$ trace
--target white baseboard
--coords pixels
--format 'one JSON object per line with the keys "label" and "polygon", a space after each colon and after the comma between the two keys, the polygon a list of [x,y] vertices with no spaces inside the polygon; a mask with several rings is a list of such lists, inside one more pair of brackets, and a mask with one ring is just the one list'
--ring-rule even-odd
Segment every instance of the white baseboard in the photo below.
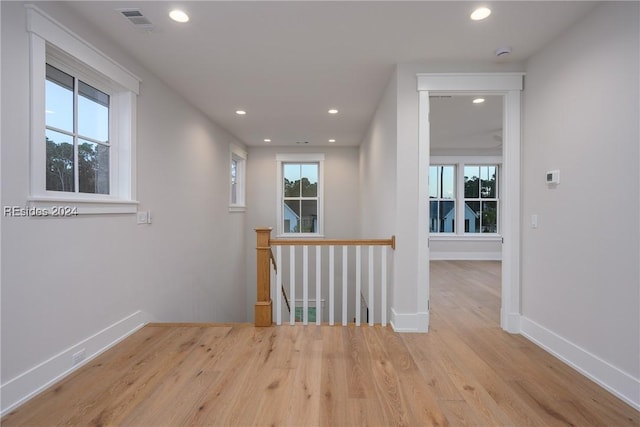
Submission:
{"label": "white baseboard", "polygon": [[640,379],[635,378],[571,342],[538,324],[532,320],[521,317],[521,334],[556,357],[563,361],[610,392],[636,409],[640,411]]}
{"label": "white baseboard", "polygon": [[501,325],[502,329],[509,333],[514,334],[519,334],[521,331],[521,319],[522,317],[520,313],[507,313],[501,308]]}
{"label": "white baseboard", "polygon": [[[149,315],[141,311],[137,311],[78,343],[1,385],[0,390],[1,399],[0,416],[9,412],[77,369],[139,329],[152,320]],[[86,357],[83,361],[72,367],[72,355],[84,349]]]}
{"label": "white baseboard", "polygon": [[473,261],[500,261],[502,258],[502,252],[452,252],[430,251],[429,259],[434,261],[439,260],[450,260]]}
{"label": "white baseboard", "polygon": [[408,313],[399,313],[393,308],[391,308],[391,317],[390,324],[395,332],[416,333],[422,333],[427,332],[428,324],[428,312]]}

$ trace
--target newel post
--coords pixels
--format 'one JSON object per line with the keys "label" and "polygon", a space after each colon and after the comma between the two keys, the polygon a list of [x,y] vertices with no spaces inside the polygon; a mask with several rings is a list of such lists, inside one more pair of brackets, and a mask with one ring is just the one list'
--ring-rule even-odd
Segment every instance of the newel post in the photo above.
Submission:
{"label": "newel post", "polygon": [[270,260],[271,255],[270,240],[271,228],[256,228],[257,238],[257,301],[255,305],[255,326],[272,326],[272,302],[270,296]]}

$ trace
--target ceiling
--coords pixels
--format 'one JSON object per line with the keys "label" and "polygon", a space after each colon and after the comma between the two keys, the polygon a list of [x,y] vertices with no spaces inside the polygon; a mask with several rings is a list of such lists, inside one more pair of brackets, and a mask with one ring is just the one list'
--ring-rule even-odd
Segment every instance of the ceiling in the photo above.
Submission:
{"label": "ceiling", "polygon": [[[478,96],[463,95],[457,96],[436,96],[430,96],[430,142],[432,155],[454,155],[458,154],[479,155],[501,155],[502,149],[503,97],[498,95],[490,96],[486,95]],[[485,102],[474,104],[473,100],[482,98]]]}
{"label": "ceiling", "polygon": [[[396,63],[409,62],[494,64],[524,61],[569,26],[584,16],[595,3],[570,1],[540,2],[510,1],[490,1],[493,14],[485,21],[470,21],[469,14],[479,3],[451,1],[296,1],[292,2],[204,1],[189,2],[149,1],[72,1],[67,4],[99,31],[216,122],[248,145],[265,145],[264,139],[269,137],[271,145],[294,145],[305,140],[311,145],[332,145],[327,140],[336,139],[335,145],[359,145]],[[141,31],[116,12],[116,8],[139,8],[154,26],[153,31]],[[177,4],[191,16],[190,23],[179,24],[169,19],[167,12]],[[510,46],[514,49],[508,58],[496,58],[494,51],[500,46]],[[335,116],[326,113],[331,107],[340,110]],[[234,114],[239,108],[247,111],[245,116]]]}

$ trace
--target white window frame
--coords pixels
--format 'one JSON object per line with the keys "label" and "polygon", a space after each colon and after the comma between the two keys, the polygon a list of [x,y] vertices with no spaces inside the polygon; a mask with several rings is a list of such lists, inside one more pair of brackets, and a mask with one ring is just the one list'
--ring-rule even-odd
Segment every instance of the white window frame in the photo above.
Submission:
{"label": "white window frame", "polygon": [[[459,241],[461,240],[474,241],[480,240],[493,241],[501,240],[502,220],[502,162],[502,157],[498,156],[430,156],[430,166],[445,165],[454,165],[456,170],[455,180],[456,220],[455,233],[429,233],[430,240],[435,241]],[[466,200],[464,196],[464,167],[467,166],[497,166],[498,172],[498,193],[496,198],[498,207],[498,216],[497,233],[469,233],[464,231],[464,206]]]}
{"label": "white window frame", "polygon": [[[324,165],[325,155],[322,153],[284,153],[276,155],[277,171],[276,199],[277,203],[276,209],[277,217],[276,216],[277,226],[276,228],[278,237],[296,238],[324,237]],[[319,167],[318,176],[318,233],[285,233],[283,229],[283,206],[284,202],[283,175],[283,163],[318,163]]]}
{"label": "white window frame", "polygon": [[[454,202],[455,224],[455,230],[452,232],[429,232],[431,236],[451,236],[456,234],[458,220],[457,216],[459,209],[459,204],[458,197],[459,199],[458,189],[459,185],[458,180],[458,170],[460,166],[456,162],[448,163],[436,163],[432,162],[429,167],[441,167],[452,166],[454,169],[454,196],[452,199],[448,199],[440,197],[436,198],[431,198],[429,194],[429,204],[430,206],[431,202],[437,202],[452,201]],[[431,209],[429,205],[429,210]]]}
{"label": "white window frame", "polygon": [[[462,205],[462,209],[466,209],[466,202],[469,201],[479,202],[481,205],[483,201],[492,201],[496,202],[497,211],[496,232],[492,233],[487,232],[483,233],[482,231],[475,233],[465,231],[466,221],[464,214],[459,217],[463,218],[463,223],[460,225],[461,229],[460,233],[466,236],[478,236],[478,235],[487,237],[492,236],[496,237],[500,236],[501,225],[500,200],[501,179],[500,178],[501,165],[495,162],[489,163],[483,161],[481,162],[465,162],[458,167],[463,168],[463,169],[458,176],[460,180],[460,185],[462,186],[461,193],[463,197],[461,201]],[[470,198],[464,197],[465,185],[465,174],[464,169],[466,166],[492,166],[496,167],[496,182],[497,188],[496,197],[492,198],[481,198],[479,194],[479,198]]]}
{"label": "white window frame", "polygon": [[[30,139],[30,193],[28,199],[30,205],[38,208],[69,207],[81,214],[135,213],[137,209],[135,165],[136,119],[137,96],[139,92],[140,79],[35,6],[27,5],[27,28],[30,38],[31,132]],[[110,95],[110,195],[50,191],[46,191],[45,106],[45,87],[47,62],[102,90]]]}
{"label": "white window frame", "polygon": [[[246,168],[247,152],[240,147],[234,144],[230,144],[230,156],[229,165],[230,169],[229,178],[229,212],[246,212]],[[235,192],[236,200],[234,204],[233,200],[233,193],[234,189],[232,184],[231,169],[233,161],[236,161],[236,183]]]}

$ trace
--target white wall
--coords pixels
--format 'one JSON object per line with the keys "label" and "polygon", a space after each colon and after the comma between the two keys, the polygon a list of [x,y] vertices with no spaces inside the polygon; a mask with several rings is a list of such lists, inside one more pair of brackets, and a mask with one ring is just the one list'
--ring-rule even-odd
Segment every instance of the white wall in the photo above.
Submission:
{"label": "white wall", "polygon": [[[388,238],[395,234],[396,196],[396,177],[397,119],[396,115],[397,107],[397,77],[394,71],[384,91],[373,118],[361,143],[359,155],[360,191],[360,229],[362,238]],[[379,278],[382,272],[376,267],[374,274],[374,294],[373,299],[369,294],[368,287],[363,287],[364,298],[369,302],[373,300],[376,307],[381,298],[381,283]],[[393,276],[393,263],[389,261],[389,266],[387,270],[387,283],[391,289]],[[387,307],[393,306],[392,292],[387,291]],[[363,284],[368,282],[368,270],[363,272]],[[390,249],[388,255],[390,260],[395,254]],[[387,319],[390,319],[390,312],[387,308]]]}
{"label": "white wall", "polygon": [[[590,15],[532,58],[527,65],[524,110],[523,187],[522,287],[523,332],[640,408],[640,335],[639,128],[639,24],[640,8],[637,2],[605,2],[594,10]],[[556,189],[545,185],[545,171],[559,168],[561,180]],[[539,228],[533,229],[528,226],[532,213],[539,216]]]}
{"label": "white wall", "polygon": [[[44,3],[40,6],[49,14],[142,78],[138,107],[137,168],[137,195],[141,210],[152,210],[152,225],[136,225],[135,215],[89,215],[70,218],[2,218],[1,339],[3,410],[13,404],[15,399],[33,391],[45,381],[71,367],[71,358],[59,355],[97,333],[136,313],[144,313],[139,319],[166,321],[224,322],[245,320],[245,215],[228,213],[229,142],[242,143],[211,122],[150,73],[138,65],[60,4]],[[24,5],[16,2],[2,2],[2,206],[26,206],[29,186],[29,48]],[[32,368],[46,361],[62,363],[34,380]],[[30,385],[19,384],[24,378]]]}
{"label": "white wall", "polygon": [[277,216],[276,211],[277,201],[276,154],[285,153],[325,153],[324,168],[325,175],[324,184],[324,216],[324,238],[338,238],[342,239],[359,238],[359,200],[358,147],[288,147],[268,146],[266,147],[249,147],[247,166],[247,226],[246,245],[248,249],[246,267],[246,296],[245,307],[247,319],[253,320],[254,314],[254,305],[256,301],[256,255],[255,251],[256,239],[254,229],[260,227],[273,227],[272,237],[276,237]]}
{"label": "white wall", "polygon": [[360,145],[359,171],[360,175],[360,228],[362,236],[369,238],[387,238],[395,232],[396,178],[397,119],[396,115],[397,101],[396,72],[394,72],[389,81],[378,106],[376,112]]}

